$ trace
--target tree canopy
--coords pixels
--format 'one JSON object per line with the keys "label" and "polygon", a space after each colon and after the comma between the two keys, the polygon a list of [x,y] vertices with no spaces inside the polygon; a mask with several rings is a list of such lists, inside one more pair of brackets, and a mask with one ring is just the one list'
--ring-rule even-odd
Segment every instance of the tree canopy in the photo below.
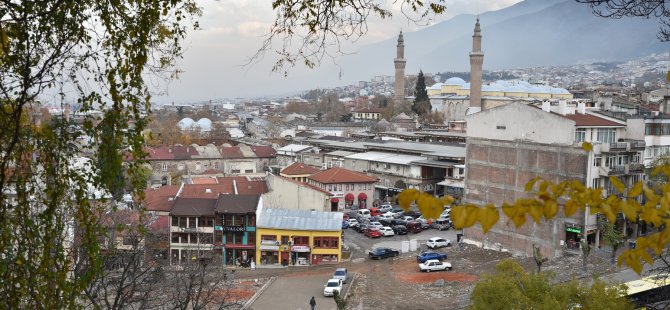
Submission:
{"label": "tree canopy", "polygon": [[633,309],[633,305],[624,297],[627,289],[625,285],[617,285],[609,286],[597,278],[590,284],[574,280],[564,283],[554,284],[554,274],[545,272],[541,273],[527,273],[518,263],[508,259],[497,264],[495,274],[485,275],[478,281],[471,295],[471,309],[475,310],[480,309],[591,309],[615,309],[619,310]]}
{"label": "tree canopy", "polygon": [[415,98],[413,102],[412,110],[421,117],[425,117],[427,115],[431,112],[431,106],[426,88],[426,84],[424,74],[420,69],[415,86]]}

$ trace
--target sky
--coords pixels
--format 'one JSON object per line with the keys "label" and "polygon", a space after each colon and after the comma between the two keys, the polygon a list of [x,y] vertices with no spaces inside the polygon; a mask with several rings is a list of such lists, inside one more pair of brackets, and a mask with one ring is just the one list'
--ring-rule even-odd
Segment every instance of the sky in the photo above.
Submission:
{"label": "sky", "polygon": [[[245,0],[204,0],[198,2],[202,9],[202,15],[199,20],[200,29],[191,32],[183,42],[186,50],[183,58],[178,64],[178,68],[183,71],[179,78],[164,85],[159,89],[164,95],[154,97],[153,101],[159,104],[180,103],[191,103],[211,100],[218,101],[236,97],[251,98],[282,95],[301,90],[307,90],[319,87],[318,81],[310,82],[308,69],[297,67],[290,71],[288,77],[270,71],[275,60],[272,54],[268,54],[263,61],[252,65],[245,65],[251,56],[260,48],[274,18],[271,1]],[[394,18],[390,20],[372,19],[368,21],[369,30],[365,37],[357,42],[345,46],[346,51],[352,53],[364,46],[395,37],[400,29],[406,32],[412,32],[428,26],[418,25],[409,21],[402,15],[398,3],[387,1]],[[447,12],[434,18],[430,23],[435,24],[460,14],[478,14],[507,7],[521,0],[446,0]],[[381,74],[391,74],[393,69],[391,65],[388,72],[370,72],[370,77]],[[338,79],[340,85],[346,85],[351,82],[344,76]],[[318,67],[310,70],[325,70]]]}

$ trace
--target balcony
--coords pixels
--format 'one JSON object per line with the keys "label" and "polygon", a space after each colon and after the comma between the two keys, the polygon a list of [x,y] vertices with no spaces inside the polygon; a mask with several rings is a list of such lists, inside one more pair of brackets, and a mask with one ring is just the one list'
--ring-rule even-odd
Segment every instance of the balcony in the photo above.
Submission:
{"label": "balcony", "polygon": [[634,174],[643,173],[646,167],[642,164],[636,163],[630,163],[632,164],[621,165],[617,165],[610,167],[603,166],[599,167],[599,175],[604,177],[621,175]]}
{"label": "balcony", "polygon": [[644,141],[638,140],[631,140],[629,141],[618,142],[610,143],[599,143],[595,142],[599,145],[600,152],[605,153],[631,152],[644,151],[646,145]]}
{"label": "balcony", "polygon": [[629,172],[633,173],[634,172],[638,173],[646,171],[645,170],[645,166],[642,164],[636,163],[632,163],[634,164],[629,164]]}

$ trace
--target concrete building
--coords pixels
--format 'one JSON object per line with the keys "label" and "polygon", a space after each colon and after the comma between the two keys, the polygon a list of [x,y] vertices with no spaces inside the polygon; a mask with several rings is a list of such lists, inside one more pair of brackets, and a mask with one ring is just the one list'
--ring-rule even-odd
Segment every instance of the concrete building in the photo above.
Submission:
{"label": "concrete building", "polygon": [[365,109],[360,109],[354,110],[352,114],[353,117],[352,117],[354,121],[379,121],[381,118],[381,114],[384,110],[380,108],[363,108]]}
{"label": "concrete building", "polygon": [[330,201],[331,207],[330,211],[340,211],[347,209],[370,208],[373,202],[375,185],[379,180],[375,177],[358,172],[336,167],[319,172],[308,177],[308,184],[312,185],[327,191],[333,195]]}
{"label": "concrete building", "polygon": [[[589,187],[603,188],[605,195],[615,193],[609,181],[609,176],[617,176],[627,187],[642,179],[641,153],[644,147],[638,124],[614,119],[592,112],[586,112],[582,106],[571,112],[562,102],[558,107],[559,113],[552,112],[548,103],[541,108],[518,103],[514,103],[481,112],[467,117],[468,124],[467,153],[465,188],[465,202],[479,204],[492,203],[498,206],[525,196],[524,187],[527,182],[537,176],[555,182],[566,180],[577,180]],[[549,257],[562,256],[565,251],[576,251],[575,246],[584,235],[595,247],[600,244],[596,215],[591,215],[586,211],[567,218],[559,214],[554,220],[538,225],[530,222],[517,230],[504,216],[485,236],[479,226],[465,229],[465,235],[468,240],[490,246],[506,248],[514,252],[532,254],[532,244],[539,245],[543,255]],[[579,144],[584,141],[592,143],[594,147],[592,152],[583,151]],[[625,233],[631,223],[617,223]]]}
{"label": "concrete building", "polygon": [[289,209],[327,211],[332,211],[331,204],[331,198],[335,195],[326,190],[311,184],[298,181],[285,177],[268,174],[267,179],[268,186],[270,190],[263,195],[265,206],[269,208],[284,209]]}
{"label": "concrete building", "polygon": [[280,176],[292,179],[293,180],[301,182],[306,182],[308,177],[313,174],[320,172],[321,170],[313,166],[304,163],[296,162],[285,168],[280,171]]}
{"label": "concrete building", "polygon": [[401,30],[398,37],[397,48],[397,54],[394,60],[395,72],[395,83],[394,100],[397,102],[401,102],[405,100],[405,72],[406,60],[404,57],[404,40],[403,35]]}

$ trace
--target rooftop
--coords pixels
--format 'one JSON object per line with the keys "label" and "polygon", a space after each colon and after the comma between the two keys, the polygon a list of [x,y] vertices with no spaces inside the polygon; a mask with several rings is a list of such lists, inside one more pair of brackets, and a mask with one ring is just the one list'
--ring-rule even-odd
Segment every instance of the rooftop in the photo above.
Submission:
{"label": "rooftop", "polygon": [[307,164],[296,162],[281,170],[281,174],[290,175],[309,175],[317,173],[321,171],[321,170],[317,168]]}
{"label": "rooftop", "polygon": [[334,167],[327,170],[321,171],[308,177],[310,179],[324,184],[343,183],[374,183],[378,181],[377,178],[361,173],[337,167]]}
{"label": "rooftop", "polygon": [[269,209],[261,209],[257,216],[257,228],[263,228],[293,230],[331,231],[340,231],[342,226],[343,213],[339,212],[333,212],[311,211],[288,209]]}

